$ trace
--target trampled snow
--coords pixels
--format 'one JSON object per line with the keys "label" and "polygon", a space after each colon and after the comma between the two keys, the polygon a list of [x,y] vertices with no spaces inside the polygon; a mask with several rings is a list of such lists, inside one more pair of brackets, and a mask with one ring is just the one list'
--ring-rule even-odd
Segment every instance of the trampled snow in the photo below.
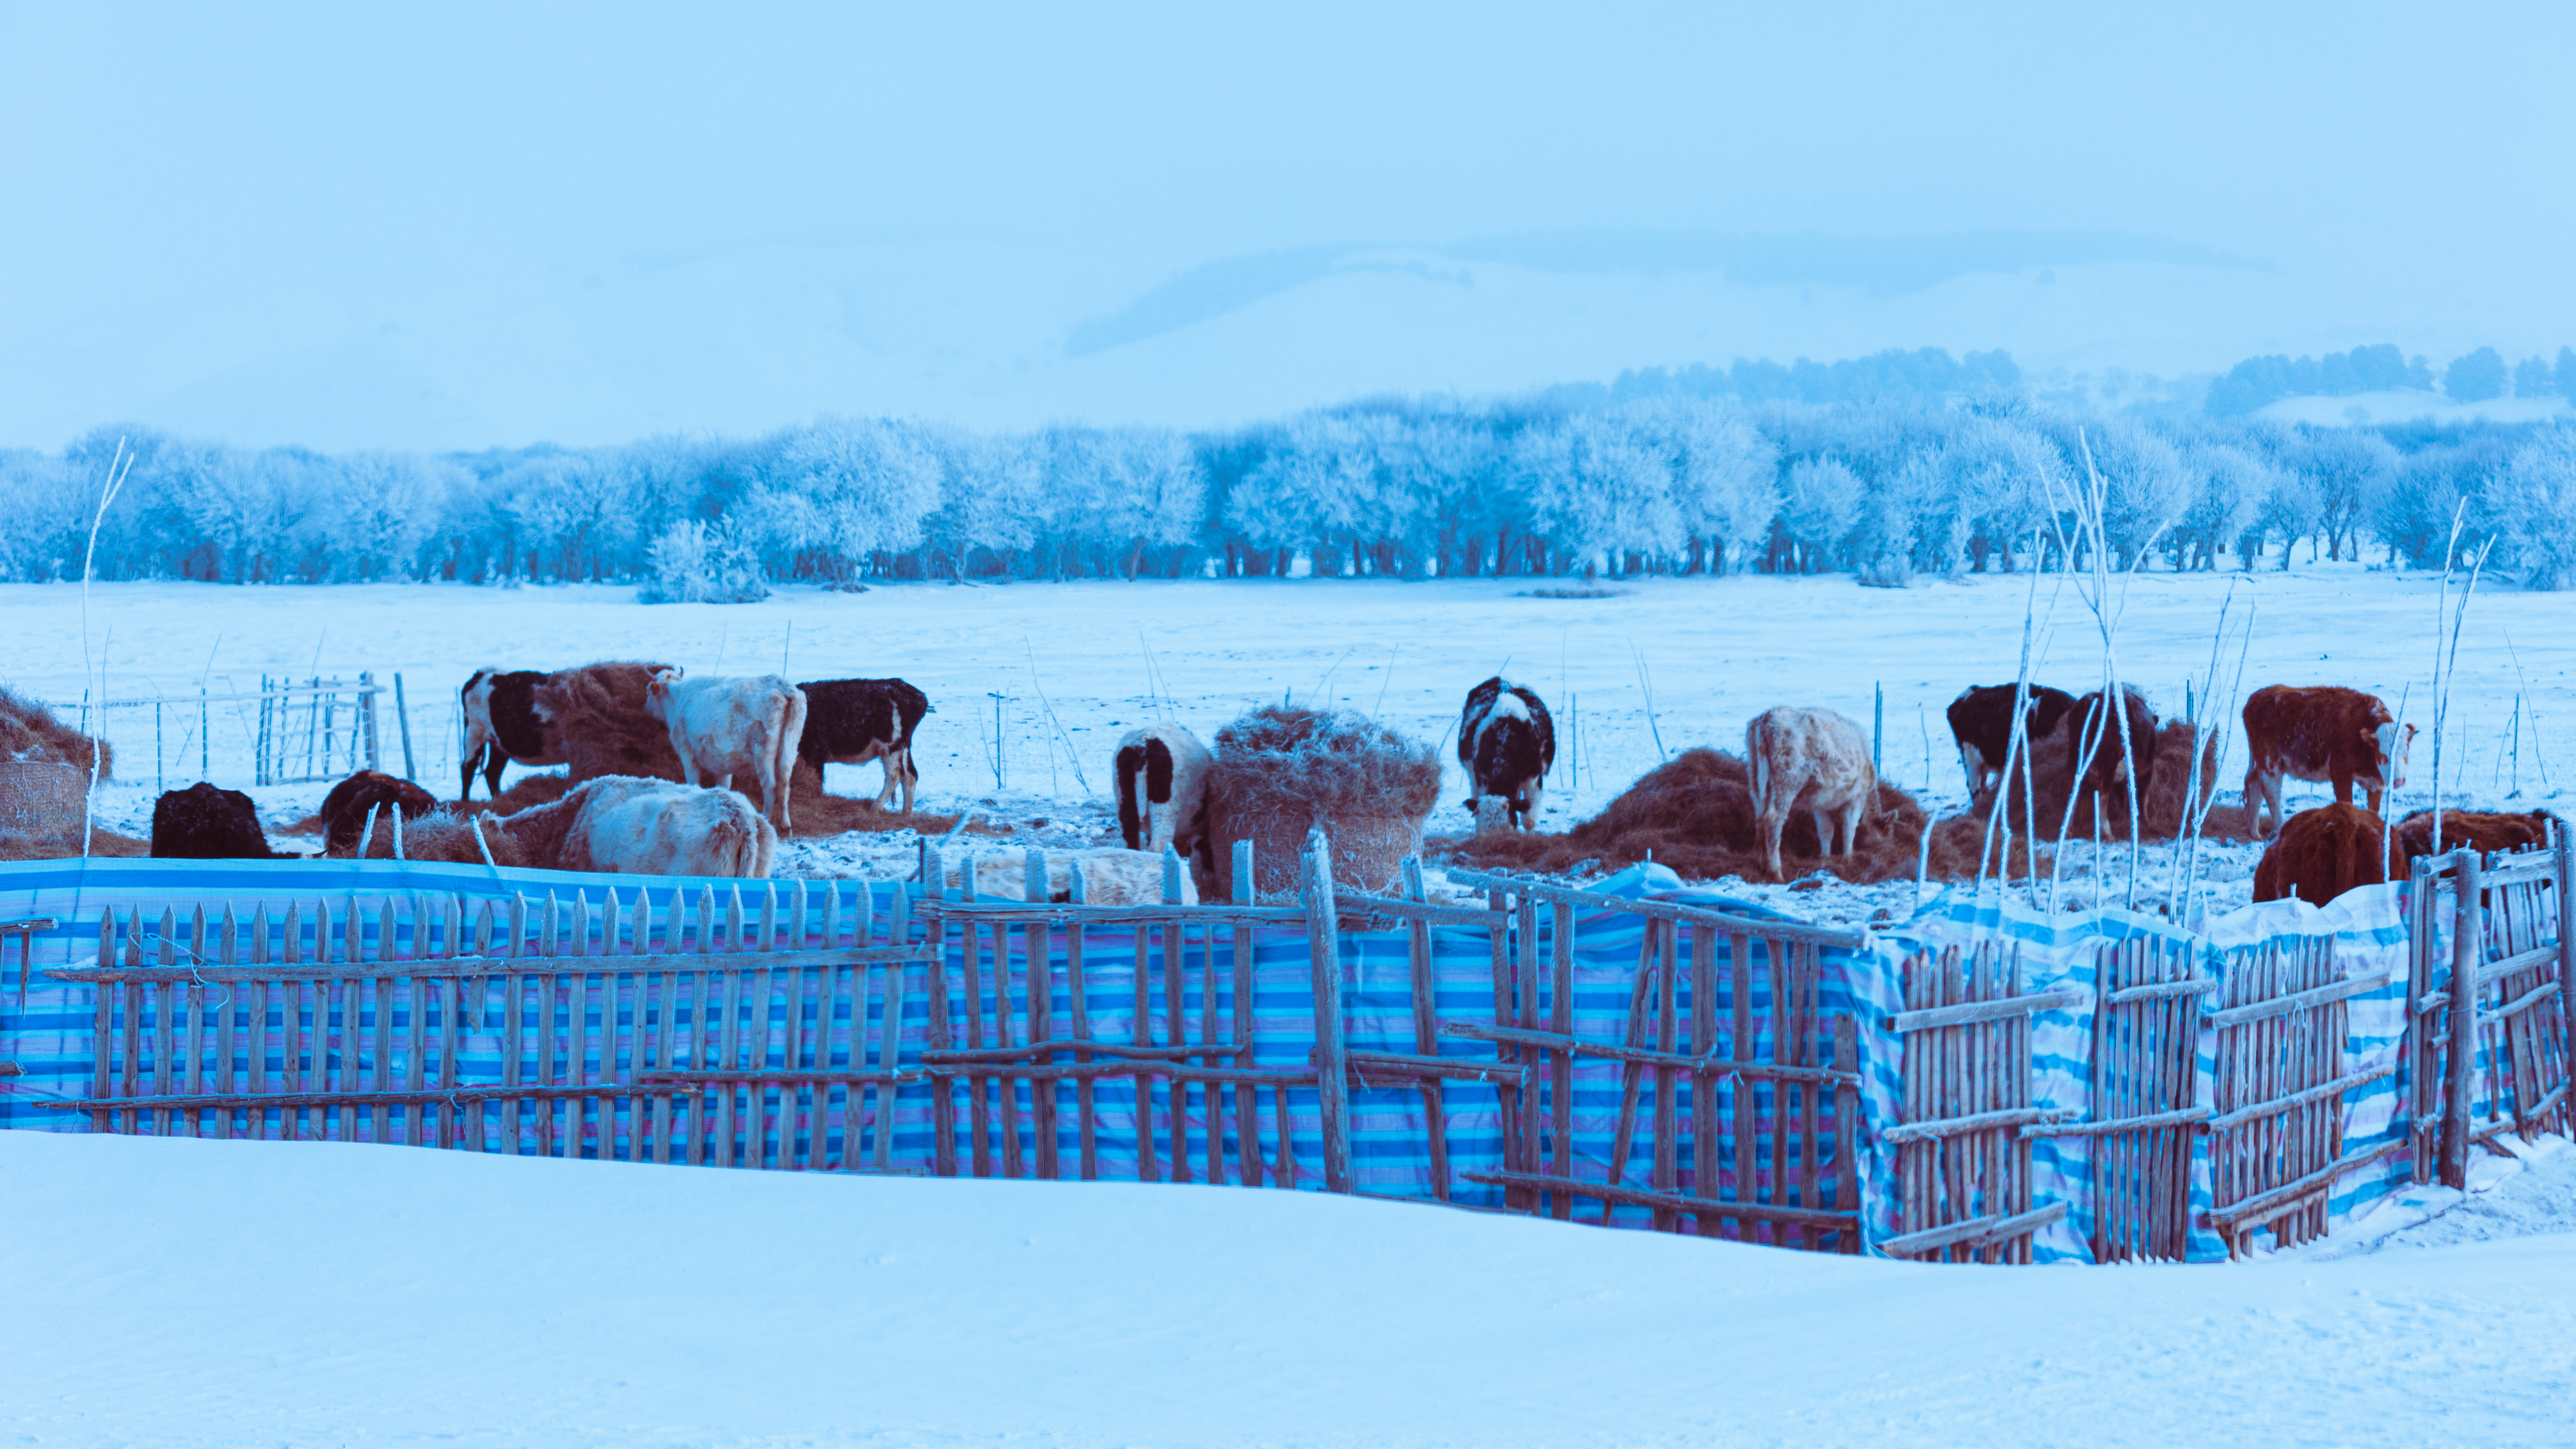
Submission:
{"label": "trampled snow", "polygon": [[[1039,843],[1059,844],[1109,831],[1107,759],[1123,729],[1166,712],[1206,737],[1246,707],[1285,698],[1359,708],[1439,745],[1451,772],[1433,831],[1469,829],[1450,738],[1467,688],[1498,670],[1538,690],[1554,710],[1561,749],[1541,820],[1556,831],[1590,815],[1670,751],[1703,744],[1740,752],[1745,721],[1774,704],[1825,705],[1869,726],[1882,687],[1884,773],[1938,809],[1964,804],[1964,783],[1941,711],[1964,685],[2013,679],[2020,655],[2029,576],[1986,575],[1898,590],[1860,588],[1847,576],[1634,580],[1592,599],[1532,597],[1566,580],[1092,582],[881,586],[856,595],[787,586],[762,604],[637,606],[629,586],[472,587],[456,585],[249,587],[164,582],[97,585],[89,598],[90,647],[110,698],[167,696],[160,747],[165,784],[197,779],[196,690],[254,687],[259,675],[405,675],[417,774],[444,795],[456,778],[454,690],[475,667],[560,668],[607,657],[668,660],[703,674],[784,671],[793,679],[902,675],[935,703],[918,736],[923,808],[1051,820]],[[2207,695],[2213,628],[2231,589],[2235,621],[2254,615],[2242,686],[2341,684],[2378,692],[2412,722],[2431,722],[2435,577],[2304,562],[2288,573],[2135,575],[2115,638],[2123,671],[2168,715]],[[2444,767],[2445,799],[2521,809],[2576,800],[2576,643],[2562,596],[2486,588],[2475,597],[2462,632]],[[0,683],[76,704],[83,680],[80,590],[62,585],[0,585],[13,640]],[[2102,676],[2094,621],[2052,575],[2039,593],[2034,678],[2082,691]],[[120,781],[102,793],[102,822],[142,834],[153,793],[152,710],[110,713]],[[910,857],[909,836],[794,849],[787,870],[870,873]],[[226,704],[210,711],[212,779],[245,787],[255,714]],[[273,825],[308,814],[324,785],[254,790]],[[1910,904],[1908,882],[1842,901],[1843,919]],[[2207,867],[2226,906],[2252,870],[2241,848]],[[2420,739],[2403,809],[2430,801],[2432,749]],[[878,767],[831,767],[834,792],[874,795]],[[2224,799],[2242,776],[2241,744],[2219,768]],[[2233,646],[2218,665],[2222,693],[2237,677]],[[1781,903],[1803,915],[1827,914],[1807,895]],[[382,745],[399,769],[399,740],[389,718]],[[2125,890],[2125,858],[2107,864]]]}
{"label": "trampled snow", "polygon": [[[2222,1433],[2231,1445],[2564,1444],[2576,1368],[2576,1239],[2562,1232],[2424,1249],[2399,1241],[2355,1260],[2083,1269],[1924,1267],[1300,1193],[1198,1187],[851,1178],[473,1156],[422,1149],[0,1133],[1,1429],[15,1442],[54,1444],[882,1445],[2172,1445]],[[2570,1185],[2530,1171],[2494,1194]]]}

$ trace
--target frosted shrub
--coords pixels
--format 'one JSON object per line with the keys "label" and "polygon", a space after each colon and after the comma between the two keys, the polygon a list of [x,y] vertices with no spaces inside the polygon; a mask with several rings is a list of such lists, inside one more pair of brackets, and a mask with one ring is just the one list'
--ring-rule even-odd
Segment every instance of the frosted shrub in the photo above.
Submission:
{"label": "frosted shrub", "polygon": [[750,603],[768,597],[755,545],[739,531],[723,524],[714,527],[692,520],[674,524],[650,546],[647,575],[637,594],[638,603]]}

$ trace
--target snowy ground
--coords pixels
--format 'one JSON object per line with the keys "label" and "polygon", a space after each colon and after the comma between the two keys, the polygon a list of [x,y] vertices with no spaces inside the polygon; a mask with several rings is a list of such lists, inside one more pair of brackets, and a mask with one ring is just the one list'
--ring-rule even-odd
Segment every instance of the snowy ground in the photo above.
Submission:
{"label": "snowy ground", "polygon": [[[99,585],[90,595],[88,632],[107,698],[164,696],[160,775],[170,786],[196,779],[201,747],[219,784],[247,785],[252,714],[217,705],[204,742],[195,736],[197,688],[254,687],[259,674],[405,676],[417,775],[445,793],[456,779],[453,689],[478,665],[553,668],[614,656],[671,660],[704,674],[785,669],[794,678],[900,675],[924,687],[937,707],[920,732],[924,808],[1051,823],[1018,839],[1063,846],[1109,833],[1107,758],[1122,730],[1165,711],[1206,736],[1247,706],[1287,698],[1357,707],[1449,749],[1463,693],[1496,670],[1538,688],[1555,710],[1562,748],[1542,820],[1556,830],[1588,816],[1669,751],[1700,743],[1740,751],[1744,722],[1775,703],[1822,705],[1871,723],[1874,686],[1883,688],[1885,773],[1939,810],[1963,804],[1963,780],[1940,711],[1964,685],[2012,678],[2021,647],[2026,575],[1874,591],[1839,577],[1642,581],[1600,600],[1529,597],[1562,581],[1484,580],[1390,583],[1325,580],[889,586],[854,595],[791,588],[756,606],[636,606],[627,587]],[[2340,683],[2375,691],[2429,723],[2436,581],[2347,564],[2302,565],[2290,574],[2136,576],[2116,640],[2124,671],[2167,713],[2181,710],[2186,682],[2204,695],[2221,597],[2256,615],[2243,685]],[[2576,803],[2576,641],[2564,596],[2486,590],[2467,615],[2444,766],[2450,798],[2518,808]],[[80,591],[72,586],[2,585],[0,609],[12,626],[0,682],[57,701],[78,701],[84,676]],[[2073,594],[2042,589],[2035,677],[2081,690],[2101,674],[2095,627]],[[152,710],[111,712],[121,780],[103,793],[104,823],[140,834],[155,790]],[[900,834],[797,845],[783,868],[808,872],[909,870],[913,838]],[[1910,904],[1912,884],[1807,893],[1729,882],[1726,888],[1838,920]],[[2215,906],[2241,899],[2255,853],[2240,847],[2203,866]],[[323,785],[254,791],[276,825],[310,813]],[[1433,832],[1468,829],[1455,765]],[[834,767],[830,789],[872,796],[878,767]],[[2401,808],[2429,800],[2431,748],[2424,740]],[[2088,860],[2076,858],[2062,903],[2092,898]],[[2111,864],[2110,895],[2126,898],[2126,852]],[[2221,768],[2223,782],[2242,773],[2241,751]]]}
{"label": "snowy ground", "polygon": [[415,1149],[1,1133],[1,1437],[30,1444],[1046,1445],[2171,1445],[2222,1434],[2230,1445],[2564,1444],[2576,1369],[2576,1238],[2565,1234],[2570,1178],[2529,1172],[2496,1191],[2555,1192],[2554,1233],[2424,1247],[2400,1240],[2353,1259],[2071,1270],[1917,1267],[1323,1196],[1195,1187],[845,1178],[483,1157]]}

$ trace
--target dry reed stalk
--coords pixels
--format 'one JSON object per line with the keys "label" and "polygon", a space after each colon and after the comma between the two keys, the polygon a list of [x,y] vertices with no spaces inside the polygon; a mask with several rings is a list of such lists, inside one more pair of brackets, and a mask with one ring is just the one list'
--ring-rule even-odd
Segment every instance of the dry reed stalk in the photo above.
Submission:
{"label": "dry reed stalk", "polygon": [[[92,674],[89,646],[89,605],[94,571],[95,545],[106,511],[118,495],[131,470],[133,459],[121,437],[89,529],[85,548],[80,605],[81,631],[84,660],[84,693],[88,695]],[[104,734],[102,721],[91,735],[90,779],[84,802],[82,857],[86,859],[91,853],[94,825],[94,799],[102,764],[98,738]],[[106,700],[104,685],[104,645],[97,672],[99,679],[97,699]]]}

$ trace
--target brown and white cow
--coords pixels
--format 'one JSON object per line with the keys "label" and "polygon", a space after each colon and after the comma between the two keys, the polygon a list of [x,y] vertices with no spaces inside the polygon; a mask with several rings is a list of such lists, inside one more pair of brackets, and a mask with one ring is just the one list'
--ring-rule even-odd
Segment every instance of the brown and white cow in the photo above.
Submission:
{"label": "brown and white cow", "polygon": [[2283,779],[2332,783],[2338,804],[2351,804],[2356,782],[2366,791],[2371,812],[2381,813],[2386,792],[2404,786],[2408,751],[2415,727],[2399,727],[2379,697],[2341,686],[2304,689],[2275,685],[2255,691],[2242,709],[2250,760],[2243,793],[2257,839],[2267,834],[2263,815],[2268,805],[2273,829],[2283,821]]}
{"label": "brown and white cow", "polygon": [[566,763],[564,747],[534,703],[534,689],[549,677],[538,671],[504,671],[486,668],[476,670],[459,692],[464,731],[459,801],[469,799],[472,779],[479,769],[486,777],[488,794],[497,797],[503,772],[512,760],[531,767]]}
{"label": "brown and white cow", "polygon": [[2034,684],[2025,687],[2013,685],[1972,686],[1955,699],[1945,711],[1960,753],[1963,770],[1972,800],[1982,798],[2000,782],[2012,750],[2015,694],[2022,695],[2023,752],[2026,756],[2032,742],[2055,733],[2064,715],[2076,704],[2073,696],[2062,690]]}
{"label": "brown and white cow", "polygon": [[1198,853],[1213,871],[1212,847],[1207,839],[1205,780],[1214,756],[1190,730],[1167,722],[1133,728],[1121,738],[1114,759],[1118,816],[1127,849],[1156,855],[1169,846],[1186,858]]}
{"label": "brown and white cow", "polygon": [[472,820],[441,812],[408,823],[401,837],[380,828],[364,844],[367,858],[392,858],[399,843],[408,859],[473,864],[489,863],[504,867],[614,873],[763,879],[774,869],[778,837],[772,825],[740,794],[639,777],[605,776],[582,782],[557,800],[501,817],[482,815]]}
{"label": "brown and white cow", "polygon": [[1877,782],[1866,735],[1856,723],[1830,710],[1783,707],[1765,712],[1747,724],[1747,757],[1753,780],[1752,796],[1766,862],[1774,878],[1784,878],[1780,846],[1788,815],[1796,807],[1812,811],[1824,855],[1852,854],[1863,815],[1875,809]]}
{"label": "brown and white cow", "polygon": [[2387,878],[2383,863],[2383,823],[2377,815],[2345,802],[2302,811],[2288,820],[2256,866],[2251,899],[2257,903],[2294,897],[2322,907],[2353,888],[2381,883]]}
{"label": "brown and white cow", "polygon": [[697,785],[703,776],[712,777],[718,789],[730,789],[736,775],[748,776],[759,785],[763,816],[783,831],[790,826],[789,792],[808,706],[803,692],[780,676],[690,679],[676,666],[653,674],[645,704],[653,718],[666,722],[687,783]]}

